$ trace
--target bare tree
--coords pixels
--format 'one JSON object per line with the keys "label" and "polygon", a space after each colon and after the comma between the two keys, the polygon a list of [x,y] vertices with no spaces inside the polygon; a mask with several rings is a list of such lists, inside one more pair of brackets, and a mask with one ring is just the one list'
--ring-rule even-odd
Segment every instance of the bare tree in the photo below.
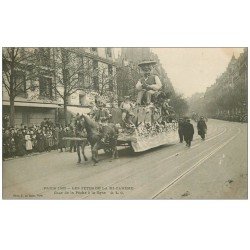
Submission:
{"label": "bare tree", "polygon": [[3,48],[3,54],[2,52],[3,62],[3,74],[2,78],[3,84],[8,94],[10,102],[10,125],[13,126],[15,125],[15,108],[14,103],[17,96],[22,95],[26,96],[26,91],[33,86],[26,86],[27,81],[34,80],[37,74],[35,64],[35,57],[32,49],[17,48],[13,47],[11,48]]}
{"label": "bare tree", "polygon": [[113,68],[112,65],[101,65],[96,69],[94,69],[93,76],[93,86],[92,88],[97,91],[97,93],[105,99],[110,103],[112,104],[113,102],[117,101],[116,98],[117,93],[116,88],[116,72],[113,72]]}
{"label": "bare tree", "polygon": [[128,65],[126,66],[122,66],[118,68],[117,67],[117,72],[116,76],[117,78],[118,94],[119,98],[124,98],[122,97],[130,95],[132,99],[136,99],[137,93],[136,87],[135,89],[136,84],[140,78],[140,74],[138,69],[135,67],[130,66],[132,65]]}
{"label": "bare tree", "polygon": [[54,65],[56,81],[53,83],[56,94],[62,99],[64,108],[64,120],[67,125],[67,107],[69,98],[76,92],[80,89],[83,89],[83,85],[84,79],[88,73],[89,76],[91,69],[90,65],[86,65],[82,56],[74,51],[67,48],[54,48]]}

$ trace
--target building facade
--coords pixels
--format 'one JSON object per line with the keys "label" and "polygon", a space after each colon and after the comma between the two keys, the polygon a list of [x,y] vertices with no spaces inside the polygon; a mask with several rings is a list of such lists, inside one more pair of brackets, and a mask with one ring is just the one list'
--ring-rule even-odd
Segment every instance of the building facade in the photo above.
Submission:
{"label": "building facade", "polygon": [[225,114],[229,115],[242,114],[247,113],[247,106],[248,98],[247,94],[248,86],[248,52],[246,47],[243,53],[240,54],[239,58],[236,59],[234,55],[232,57],[225,71],[218,77],[213,85],[207,88],[204,98],[204,105],[206,113],[210,116]]}
{"label": "building facade", "polygon": [[52,122],[57,122],[64,118],[61,111],[64,106],[70,107],[86,107],[92,105],[96,94],[103,96],[109,100],[112,95],[112,101],[116,100],[117,93],[116,78],[116,65],[114,61],[114,53],[112,48],[3,48],[3,114],[11,115],[11,103],[14,103],[14,119],[17,126],[23,124],[29,126],[36,124],[40,124],[45,118],[49,118]]}
{"label": "building facade", "polygon": [[11,115],[11,102],[14,97],[14,119],[15,125],[19,126],[22,124],[26,125],[39,124],[46,118],[47,118],[55,122],[57,115],[58,103],[55,97],[55,92],[52,87],[52,85],[55,80],[53,67],[51,58],[52,56],[50,49],[44,48],[3,48],[3,82],[2,86],[3,106],[3,114]]}

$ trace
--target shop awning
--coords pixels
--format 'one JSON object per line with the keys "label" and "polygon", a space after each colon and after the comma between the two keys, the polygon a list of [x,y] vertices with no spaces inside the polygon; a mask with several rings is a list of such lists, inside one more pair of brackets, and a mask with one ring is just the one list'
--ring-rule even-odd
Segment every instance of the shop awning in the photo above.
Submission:
{"label": "shop awning", "polygon": [[[59,105],[51,103],[44,103],[28,102],[15,102],[14,105],[20,107],[33,107],[50,108],[59,108]],[[4,101],[3,100],[2,105],[6,106],[10,106],[10,102],[8,101]]]}
{"label": "shop awning", "polygon": [[67,111],[68,111],[75,115],[78,113],[80,114],[78,115],[87,114],[91,111],[90,108],[84,107],[71,106],[67,106]]}

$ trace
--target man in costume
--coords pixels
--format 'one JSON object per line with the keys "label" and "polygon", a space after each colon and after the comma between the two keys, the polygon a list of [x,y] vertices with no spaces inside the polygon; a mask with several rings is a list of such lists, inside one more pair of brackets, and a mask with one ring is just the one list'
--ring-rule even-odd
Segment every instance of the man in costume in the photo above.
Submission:
{"label": "man in costume", "polygon": [[140,79],[136,85],[136,89],[138,90],[137,104],[141,105],[142,99],[144,95],[145,93],[146,95],[146,103],[148,106],[151,102],[151,96],[162,88],[162,84],[158,76],[152,73],[153,67],[156,63],[155,61],[145,61],[137,65],[139,66],[141,70],[143,75]]}

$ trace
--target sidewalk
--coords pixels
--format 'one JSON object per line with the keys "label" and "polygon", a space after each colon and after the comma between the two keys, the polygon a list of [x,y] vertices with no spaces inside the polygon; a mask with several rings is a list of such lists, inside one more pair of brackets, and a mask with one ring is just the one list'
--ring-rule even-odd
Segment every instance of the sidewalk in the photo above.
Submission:
{"label": "sidewalk", "polygon": [[[67,153],[71,152],[69,150],[61,152],[58,150],[54,149],[54,150],[42,152],[36,152],[24,155],[25,156],[17,156],[9,158],[4,159],[2,158],[3,161],[9,161],[18,159],[22,159],[27,158],[38,155],[44,155],[49,154],[54,152],[63,153]],[[86,146],[85,149],[85,151],[88,150],[89,146]],[[71,153],[77,153],[73,151],[72,151]]]}

